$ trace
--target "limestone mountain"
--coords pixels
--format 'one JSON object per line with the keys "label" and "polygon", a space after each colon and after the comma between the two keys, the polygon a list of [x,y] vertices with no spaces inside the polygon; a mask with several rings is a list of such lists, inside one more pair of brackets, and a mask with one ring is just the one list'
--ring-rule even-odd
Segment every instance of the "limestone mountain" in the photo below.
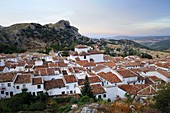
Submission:
{"label": "limestone mountain", "polygon": [[42,50],[42,51],[52,46],[61,48],[68,47],[72,46],[74,43],[80,43],[83,41],[87,42],[87,43],[91,40],[88,38],[83,36],[78,32],[78,28],[75,27],[70,25],[69,21],[61,20],[60,21],[54,24],[41,25],[37,23],[27,23],[15,24],[8,27],[0,27],[0,48],[1,48],[0,52],[3,52],[5,48],[5,50],[9,50],[13,51],[13,49],[17,50],[16,52],[25,50],[30,51],[38,51]]}
{"label": "limestone mountain", "polygon": [[116,40],[108,39],[109,40],[102,39],[94,39],[83,36],[78,32],[78,28],[71,26],[69,21],[64,20],[60,20],[60,21],[54,24],[49,24],[43,25],[36,23],[25,23],[15,24],[8,27],[4,27],[0,26],[0,53],[11,53],[16,52],[35,51],[46,51],[50,49],[58,50],[65,49],[73,49],[75,45],[80,44],[92,45],[93,44],[103,44],[101,45],[108,43],[115,44],[128,45],[141,48],[145,46],[138,44],[133,41],[129,40]]}

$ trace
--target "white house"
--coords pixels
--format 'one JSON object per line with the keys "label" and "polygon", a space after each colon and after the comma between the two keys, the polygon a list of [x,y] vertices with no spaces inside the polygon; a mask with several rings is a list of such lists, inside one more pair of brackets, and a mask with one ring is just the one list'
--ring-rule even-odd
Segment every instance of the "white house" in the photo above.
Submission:
{"label": "white house", "polygon": [[53,79],[55,80],[44,81],[44,88],[45,90],[48,94],[50,96],[60,95],[68,93],[66,91],[66,87],[64,83],[63,79]]}
{"label": "white house", "polygon": [[5,74],[1,74],[0,77],[0,98],[8,98],[12,97],[15,93],[14,92],[14,81],[16,77],[16,73],[3,73]]}
{"label": "white house", "polygon": [[78,92],[80,92],[78,86],[78,81],[76,77],[77,76],[71,75],[65,75],[64,77],[63,75],[63,80],[65,84],[66,88],[66,93],[69,94],[74,94]]}
{"label": "white house", "polygon": [[115,75],[120,76],[121,76],[123,80],[123,83],[126,84],[136,84],[138,81],[138,75],[130,70],[124,69],[120,69],[116,70],[117,74]]}

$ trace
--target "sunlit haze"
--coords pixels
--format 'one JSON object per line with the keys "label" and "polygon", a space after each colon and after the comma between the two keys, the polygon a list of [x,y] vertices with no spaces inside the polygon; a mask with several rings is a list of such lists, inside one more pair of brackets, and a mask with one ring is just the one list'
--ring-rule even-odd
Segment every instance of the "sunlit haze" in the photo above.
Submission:
{"label": "sunlit haze", "polygon": [[133,36],[150,35],[170,35],[170,0],[0,0],[0,26],[9,26],[13,24],[18,23],[32,22],[39,23],[43,25],[49,23],[55,23],[62,19],[70,21],[71,25],[75,26],[75,27],[79,28],[79,32],[84,35],[92,37],[101,37],[101,36],[105,37],[119,35],[129,35]]}

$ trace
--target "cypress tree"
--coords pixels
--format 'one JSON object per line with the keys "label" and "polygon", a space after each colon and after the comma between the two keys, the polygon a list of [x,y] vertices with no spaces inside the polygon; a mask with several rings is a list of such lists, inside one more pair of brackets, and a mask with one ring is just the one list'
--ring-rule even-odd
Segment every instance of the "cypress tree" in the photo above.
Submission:
{"label": "cypress tree", "polygon": [[81,90],[82,95],[81,93],[82,96],[87,96],[91,98],[95,98],[95,97],[92,91],[88,80],[88,76],[86,75],[84,83],[84,85]]}

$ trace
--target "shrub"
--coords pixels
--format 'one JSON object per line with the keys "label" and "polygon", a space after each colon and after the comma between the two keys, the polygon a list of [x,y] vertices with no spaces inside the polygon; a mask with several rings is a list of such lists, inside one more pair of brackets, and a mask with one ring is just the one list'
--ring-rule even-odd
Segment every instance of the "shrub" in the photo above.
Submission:
{"label": "shrub", "polygon": [[80,98],[80,102],[90,102],[90,97],[88,96],[84,96]]}
{"label": "shrub", "polygon": [[29,110],[32,111],[41,110],[45,110],[46,108],[46,107],[45,103],[41,102],[34,102],[36,103],[33,103],[29,106]]}

